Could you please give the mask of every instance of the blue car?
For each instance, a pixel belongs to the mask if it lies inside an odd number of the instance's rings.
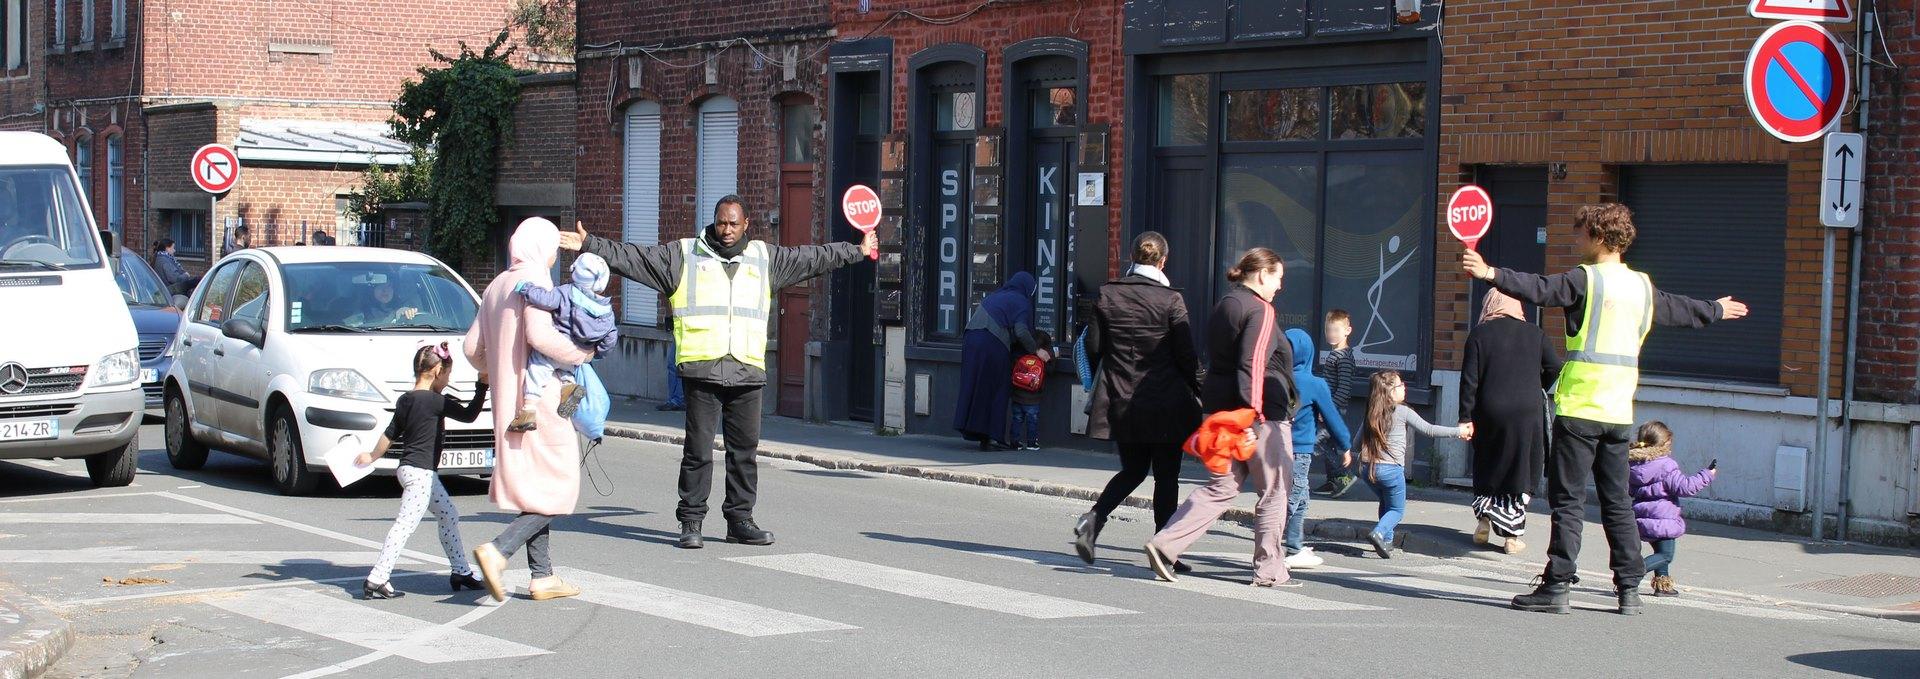
[[[163,408],[163,380],[173,360],[167,351],[179,329],[182,316],[173,297],[147,262],[130,250],[123,248],[114,256],[109,258],[109,266],[130,312],[139,341],[140,381],[144,394],[144,405],[148,414],[160,416]]]

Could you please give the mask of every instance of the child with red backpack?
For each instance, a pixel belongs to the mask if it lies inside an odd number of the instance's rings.
[[[1012,435],[1010,439],[1014,444],[1027,450],[1040,450],[1038,421],[1045,374],[1045,361],[1037,353],[1021,356],[1015,360],[1012,375]],[[1036,330],[1033,334],[1039,347],[1052,347],[1052,337],[1045,331]]]

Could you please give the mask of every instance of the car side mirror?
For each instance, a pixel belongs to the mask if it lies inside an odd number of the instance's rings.
[[[246,342],[256,347],[263,346],[265,335],[260,325],[249,319],[238,318],[227,321],[222,327],[222,332],[224,336]]]

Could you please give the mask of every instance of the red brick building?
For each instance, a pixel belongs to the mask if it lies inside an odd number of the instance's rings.
[[[188,266],[200,266],[221,252],[219,228],[232,219],[246,219],[259,244],[293,243],[318,228],[337,234],[343,197],[352,190],[367,163],[404,161],[405,150],[383,136],[391,99],[420,66],[432,63],[428,48],[454,53],[460,40],[483,44],[508,24],[509,0],[473,2],[370,2],[341,5],[214,0],[166,4],[129,0],[13,1],[32,8],[24,45],[32,52],[24,73],[10,69],[0,88],[0,126],[43,131],[72,148],[99,223],[123,234],[127,245],[141,248],[161,237],[174,237]],[[209,142],[235,146],[244,167],[238,187],[216,198],[195,188],[186,169],[191,152]]]
[[[1496,1],[1448,4],[1445,29],[1438,200],[1465,182],[1487,187],[1496,204],[1496,224],[1480,248],[1493,263],[1533,271],[1562,271],[1580,263],[1572,245],[1572,213],[1582,205],[1615,200],[1635,209],[1638,238],[1625,257],[1665,291],[1707,299],[1730,295],[1751,305],[1750,317],[1700,330],[1655,329],[1645,345],[1637,417],[1664,420],[1677,431],[1682,465],[1696,469],[1717,456],[1723,470],[1711,490],[1689,506],[1690,513],[1725,521],[1808,531],[1820,477],[1815,446],[1823,228],[1819,215],[1821,142],[1785,143],[1764,132],[1747,110],[1741,76],[1750,46],[1774,21],[1750,17],[1743,2],[1543,3]],[[1845,493],[1855,536],[1903,543],[1915,539],[1915,436],[1916,295],[1920,290],[1912,265],[1920,222],[1915,211],[1915,95],[1905,80],[1915,61],[1913,10],[1880,1],[1883,27],[1901,69],[1855,64],[1874,79],[1868,204],[1858,345],[1860,380],[1849,433],[1829,437],[1823,504],[1831,521]],[[1438,226],[1434,298],[1433,354],[1440,417],[1451,422],[1460,351],[1483,289],[1458,273],[1459,246]],[[1849,234],[1841,233],[1837,258],[1830,395],[1840,399],[1845,365]],[[1464,449],[1455,449],[1436,470],[1455,477],[1465,469]],[[1548,309],[1545,326],[1558,337],[1561,314]],[[1855,26],[1835,25],[1847,43],[1857,40]],[[1856,130],[1860,119],[1850,113],[1841,129]],[[1842,441],[1852,443],[1843,466]]]
[[[752,237],[786,246],[830,241],[818,129],[824,51],[832,35],[825,2],[788,1],[729,2],[723,13],[707,2],[657,2],[638,12],[630,3],[586,0],[578,3],[577,165],[575,203],[581,220],[598,235],[647,245],[692,236],[711,221],[716,200],[732,193],[744,198]],[[843,276],[789,289],[779,295],[780,320],[769,350],[769,378],[777,383],[777,398],[767,398],[768,408],[797,417],[807,413],[808,389],[821,385],[815,340],[826,333],[828,287],[845,284]],[[659,294],[626,282],[617,293],[624,338],[619,355],[601,362],[604,377],[616,392],[658,397],[664,394],[670,331]]]

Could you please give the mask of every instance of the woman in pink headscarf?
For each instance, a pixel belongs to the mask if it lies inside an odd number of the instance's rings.
[[[473,555],[494,600],[505,601],[502,572],[508,558],[524,546],[533,578],[528,588],[532,599],[541,600],[578,595],[579,589],[554,576],[548,550],[549,526],[555,517],[573,513],[579,492],[580,444],[572,424],[555,411],[561,399],[557,381],[534,403],[521,405],[523,369],[532,350],[548,356],[554,363],[570,367],[591,359],[592,351],[580,348],[555,328],[551,313],[529,305],[512,290],[523,281],[551,289],[551,271],[557,256],[560,232],[549,220],[535,217],[522,221],[510,239],[511,266],[486,287],[476,321],[466,337],[464,351],[471,364],[493,377],[491,388],[497,458],[490,489],[490,500],[503,509],[520,514],[496,539],[475,549]],[[510,433],[507,428],[520,407],[535,411],[537,430]]]
[[[1510,555],[1524,550],[1525,514],[1536,479],[1543,477],[1543,461],[1547,446],[1546,389],[1556,381],[1562,361],[1541,328],[1527,321],[1522,303],[1496,290],[1489,290],[1483,301],[1481,318],[1467,339],[1461,376],[1460,411],[1464,426],[1472,426],[1473,511],[1477,519],[1475,544],[1488,545],[1495,534],[1504,540],[1502,547]]]

